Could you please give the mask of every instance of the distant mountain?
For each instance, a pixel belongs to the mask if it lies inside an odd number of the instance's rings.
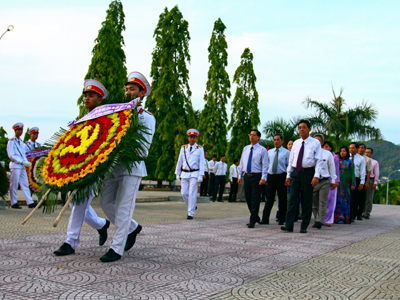
[[[372,148],[374,152],[373,157],[375,159],[379,162],[380,166],[380,177],[384,176],[388,176],[392,171],[396,170],[400,170],[400,146],[388,141],[377,142],[372,140],[365,142],[367,147]],[[390,179],[400,179],[400,172],[395,172],[397,173],[392,174]]]

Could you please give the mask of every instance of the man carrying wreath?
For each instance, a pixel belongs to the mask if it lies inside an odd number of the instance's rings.
[[[139,132],[147,141],[144,149],[141,154],[142,160],[134,165],[130,173],[126,168],[119,165],[115,167],[111,178],[104,181],[101,194],[99,200],[99,204],[110,221],[114,224],[115,228],[112,245],[107,253],[99,259],[103,262],[112,262],[121,259],[123,252],[132,248],[135,243],[137,234],[142,230],[142,226],[135,221],[131,219],[134,211],[136,199],[142,177],[147,176],[146,166],[143,160],[148,154],[152,141],[155,130],[156,120],[152,114],[143,109],[140,101],[136,107],[140,120],[147,129],[146,132]],[[140,72],[133,72],[129,74],[125,90],[125,95],[133,98],[140,97],[140,100],[151,93],[151,86],[145,77]]]
[[[89,196],[86,201],[77,205],[69,204],[72,209],[69,221],[67,232],[67,239],[60,248],[54,251],[54,254],[58,256],[63,256],[73,254],[80,243],[80,232],[84,222],[85,222],[94,229],[98,230],[99,236],[99,245],[101,246],[107,241],[107,230],[111,222],[103,218],[98,217],[96,213],[90,204],[94,196],[94,192],[91,188]],[[93,79],[89,79],[84,82],[84,103],[89,112],[91,111],[100,103],[107,97],[107,91],[101,83]]]

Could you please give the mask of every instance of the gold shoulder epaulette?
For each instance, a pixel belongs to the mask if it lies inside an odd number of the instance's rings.
[[[197,148],[202,148],[202,146],[201,145],[197,145]]]
[[[154,115],[152,113],[144,109],[144,111],[151,115]]]
[[[187,144],[186,144],[184,145],[180,146],[183,147],[187,146]]]

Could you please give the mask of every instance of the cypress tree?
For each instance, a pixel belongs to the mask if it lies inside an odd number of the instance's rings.
[[[156,167],[153,173],[149,174],[151,178],[172,181],[175,177],[174,172],[176,163],[180,150],[180,146],[187,142],[186,135],[186,130],[194,124],[194,113],[190,99],[191,93],[188,81],[189,79],[189,73],[185,63],[190,63],[189,46],[190,36],[188,30],[188,23],[184,18],[177,5],[169,11],[166,7],[159,17],[159,21],[153,35],[156,41],[156,45],[153,51],[152,56],[151,76],[153,80],[152,83],[152,93],[146,100],[146,108],[155,115],[157,126],[150,153],[148,160],[157,160]]]
[[[208,49],[209,53],[208,59],[211,64],[208,73],[208,77],[204,99],[206,103],[201,113],[199,126],[200,132],[204,146],[211,155],[215,154],[219,157],[225,153],[227,148],[227,118],[226,105],[228,100],[231,96],[229,76],[226,70],[228,62],[227,44],[224,32],[226,27],[220,18],[215,22]]]
[[[109,94],[123,91],[124,85],[127,79],[127,70],[125,65],[126,59],[124,51],[121,47],[125,45],[122,33],[125,29],[124,20],[125,16],[123,10],[123,5],[119,0],[115,0],[110,3],[105,20],[102,24],[102,28],[100,29],[92,51],[92,59],[87,73],[84,79],[93,79],[97,80],[103,84],[107,90]],[[84,105],[83,100],[83,95],[81,95],[77,102],[79,109],[80,117],[87,113],[87,110]]]
[[[258,93],[256,87],[256,78],[253,67],[253,55],[248,47],[246,48],[241,57],[241,63],[235,72],[233,81],[237,86],[236,92],[232,104],[232,113],[230,122],[227,128],[231,129],[231,139],[228,144],[227,154],[227,158],[231,161],[236,158],[240,159],[243,147],[249,144],[249,140],[248,135],[251,129],[256,129],[260,123],[260,115],[258,107]]]

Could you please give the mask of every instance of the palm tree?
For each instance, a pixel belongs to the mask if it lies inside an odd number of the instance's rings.
[[[378,115],[378,111],[373,105],[363,101],[361,105],[357,105],[353,108],[345,109],[346,103],[344,98],[342,97],[343,89],[341,89],[339,95],[337,96],[332,86],[334,98],[330,103],[321,103],[308,97],[307,96],[303,102],[307,108],[313,108],[316,110],[315,115],[311,116],[309,119],[313,127],[313,131],[325,132],[328,136],[332,136],[336,147],[336,152],[340,148],[340,143],[351,138],[360,140],[368,138],[377,140],[383,138],[380,129],[372,126],[375,122]]]
[[[283,118],[277,117],[275,120],[265,123],[263,131],[265,135],[265,140],[262,142],[266,145],[264,146],[268,145],[273,147],[273,143],[272,143],[274,135],[278,133],[282,134],[284,136],[284,140],[287,141],[290,139],[294,139],[295,140],[299,138],[298,132],[297,131],[298,123],[301,118],[297,117],[293,118],[288,121],[284,120]]]

